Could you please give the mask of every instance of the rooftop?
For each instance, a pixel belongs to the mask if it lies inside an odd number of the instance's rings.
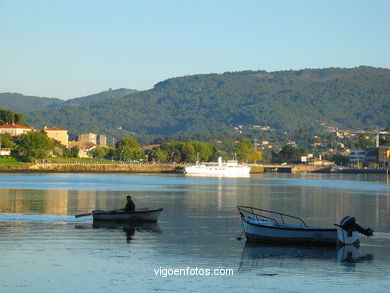
[[[13,124],[8,124],[0,125],[0,128],[5,129],[30,129],[32,128],[28,127],[22,125],[11,123]]]
[[[47,130],[51,131],[49,130],[56,131],[68,131],[68,130],[58,127],[49,127],[51,128],[47,127],[44,127],[45,132]]]

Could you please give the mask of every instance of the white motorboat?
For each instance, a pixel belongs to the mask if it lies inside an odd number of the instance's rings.
[[[250,166],[244,165],[245,164],[240,164],[236,161],[231,161],[223,162],[220,156],[217,163],[201,163],[197,162],[195,165],[187,166],[185,168],[185,174],[192,175],[207,175],[205,176],[214,175],[220,176],[241,177],[248,177],[250,174]]]
[[[355,218],[348,216],[342,219],[337,228],[317,227],[309,227],[301,218],[276,212],[251,207],[239,206],[238,208],[241,218],[246,238],[251,241],[269,242],[278,243],[297,243],[309,245],[347,245],[359,242],[359,233],[363,234],[367,236],[372,236],[373,232],[370,228],[364,229],[356,223]],[[294,221],[293,225],[284,221]]]

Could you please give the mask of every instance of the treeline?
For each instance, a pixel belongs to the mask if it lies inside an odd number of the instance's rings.
[[[137,139],[130,137],[122,137],[115,145],[108,147],[97,147],[91,152],[94,158],[123,161],[135,161],[146,160],[150,161],[184,163],[199,161],[216,161],[218,156],[223,156],[228,159],[233,155],[241,161],[251,161],[253,162],[261,160],[261,154],[255,150],[249,139],[243,139],[237,143],[233,141],[225,142],[221,144],[222,150],[214,144],[197,141],[167,141],[163,142],[154,148],[143,151]],[[9,134],[4,134],[0,135],[0,146],[3,148],[8,148],[12,149],[12,156],[24,162],[31,162],[37,159],[45,159],[51,157],[78,157],[80,151],[78,147],[68,148],[62,145],[57,141],[48,137],[45,131],[33,131],[17,136],[12,136]],[[14,122],[20,124],[24,123],[23,115],[6,110],[0,110],[0,118],[4,121],[8,123]]]
[[[117,142],[116,147],[97,147],[93,150],[92,154],[94,158],[128,161],[137,160],[143,160],[154,161],[164,163],[187,163],[199,161],[204,161],[208,162],[212,161],[216,161],[219,156],[222,156],[226,158],[231,158],[231,155],[235,155],[238,160],[255,162],[262,159],[261,153],[256,151],[251,143],[248,139],[244,139],[239,142],[234,149],[234,153],[228,155],[224,153],[214,144],[197,141],[183,142],[178,141],[166,142],[153,149],[143,151],[136,140],[133,138],[123,138]]]
[[[4,109],[0,108],[0,125],[7,124],[15,123],[16,124],[25,125],[26,123],[24,118],[22,114],[18,113],[15,113],[9,110]]]

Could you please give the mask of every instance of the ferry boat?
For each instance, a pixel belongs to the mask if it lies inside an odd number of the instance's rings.
[[[244,165],[245,164],[240,164],[236,161],[231,161],[223,162],[222,157],[218,157],[218,163],[201,163],[197,162],[196,165],[186,166],[184,172],[188,175],[200,175],[211,176],[215,175],[219,176],[242,177],[248,177],[250,174],[250,166]]]

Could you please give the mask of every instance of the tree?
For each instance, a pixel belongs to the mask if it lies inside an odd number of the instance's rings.
[[[167,162],[168,160],[168,152],[164,150],[160,149],[162,148],[157,148],[154,152],[153,156],[157,161],[162,162]]]
[[[305,155],[307,151],[303,148],[299,148],[289,145],[285,145],[279,153],[273,152],[272,153],[272,162],[279,163],[285,163],[283,162],[290,163],[296,163],[301,161],[301,156]]]
[[[18,124],[25,125],[25,121],[23,115],[18,113],[15,113],[9,110],[1,109],[0,107],[0,125],[10,123],[14,123]]]
[[[349,156],[345,156],[340,154],[336,154],[332,155],[327,155],[326,154],[325,159],[335,162],[338,165],[346,165],[350,163],[350,158]]]
[[[182,161],[187,162],[195,162],[196,160],[195,148],[194,147],[191,143],[186,142],[184,143],[183,144],[181,150],[182,157]]]
[[[145,158],[145,155],[136,139],[128,137],[125,137],[118,141],[117,145],[116,143],[117,150],[116,154],[116,158],[120,160],[134,160],[141,159]]]
[[[242,139],[235,149],[235,152],[239,161],[254,161],[252,162],[258,161],[262,159],[261,153],[256,151],[251,143],[249,139]]]
[[[355,148],[360,149],[365,149],[370,147],[374,147],[375,145],[375,144],[374,140],[367,136],[363,134],[360,134],[356,141],[355,140],[354,146]]]
[[[110,148],[104,147],[98,147],[100,146],[97,147],[93,150],[92,155],[95,158],[104,158],[108,155],[109,149]]]
[[[21,135],[17,138],[17,147],[16,156],[24,161],[31,161],[34,159],[43,159],[48,157],[49,153],[53,150],[54,144],[52,140],[48,138],[44,130],[39,132],[29,132],[25,134]]]
[[[13,148],[15,147],[15,143],[14,143],[11,135],[7,133],[5,134],[0,135],[0,148]]]
[[[214,145],[197,141],[187,142],[181,142],[176,141],[172,142],[168,142],[164,143],[158,148],[153,151],[153,155],[158,161],[175,162],[193,162],[198,159],[202,161],[206,161],[215,160],[218,152]]]
[[[74,158],[77,158],[79,154],[80,150],[79,147],[75,146],[71,148],[70,151],[70,156]]]

